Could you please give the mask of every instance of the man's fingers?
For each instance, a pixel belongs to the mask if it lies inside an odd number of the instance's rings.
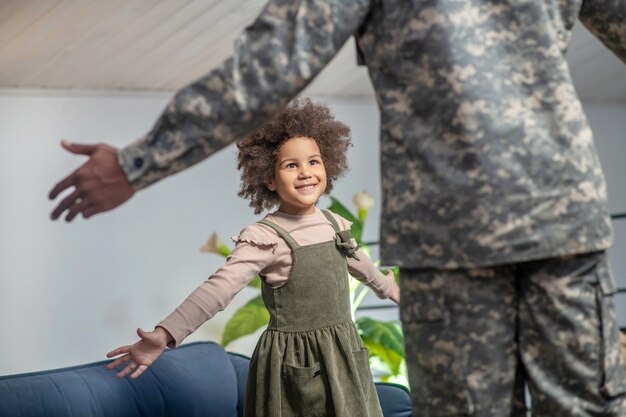
[[[105,211],[100,207],[102,206],[95,205],[91,205],[82,211],[82,215],[84,219],[87,219],[95,214],[99,213],[103,211]]]
[[[60,193],[71,186],[75,186],[77,182],[77,170],[55,185],[49,193],[49,199],[54,199]],[[79,154],[90,155],[95,151],[98,145],[85,145],[75,144],[65,141],[61,141],[64,148],[73,153]]]
[[[52,200],[56,198],[58,194],[59,194],[66,189],[72,186],[76,186],[76,172],[74,172],[56,184],[50,192],[48,197]]]
[[[61,143],[64,149],[70,152],[75,154],[86,155],[90,155],[94,153],[97,149],[99,145],[87,144],[78,144],[70,142],[66,140],[62,140]]]
[[[65,210],[69,208],[75,204],[77,199],[81,196],[81,192],[75,189],[71,194],[62,200],[53,211],[51,214],[51,219],[56,220]]]
[[[89,202],[85,200],[80,200],[79,198],[80,201],[69,208],[68,214],[66,216],[64,220],[68,222],[72,221],[75,216],[82,212],[87,208],[90,206]]]

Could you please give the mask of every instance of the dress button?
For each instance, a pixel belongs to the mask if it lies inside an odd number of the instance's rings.
[[[133,162],[135,167],[137,168],[141,168],[143,165],[143,159],[138,157],[139,158],[135,158]]]

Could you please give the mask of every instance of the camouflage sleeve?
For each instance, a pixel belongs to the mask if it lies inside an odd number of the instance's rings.
[[[370,0],[345,1],[341,0],[271,0],[252,24],[235,40],[234,54],[220,66],[177,92],[149,133],[119,151],[118,160],[134,188],[139,189],[197,163],[225,146],[250,133],[271,117],[302,90],[334,56],[367,15]]]
[[[626,63],[626,0],[584,0],[580,11],[579,18],[584,25],[599,39],[624,62]]]

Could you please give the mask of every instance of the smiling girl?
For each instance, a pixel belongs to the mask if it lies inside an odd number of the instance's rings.
[[[319,198],[331,191],[334,181],[347,170],[346,152],[350,145],[349,128],[335,119],[328,108],[305,99],[295,101],[270,123],[239,143],[238,168],[242,171],[240,196],[248,199],[256,214],[278,206],[278,210],[265,216],[262,220],[245,228],[233,239],[236,245],[224,265],[203,283],[171,314],[148,333],[138,328],[139,342],[112,350],[107,357],[123,355],[108,365],[109,369],[126,364],[117,376],[136,378],[152,364],[166,347],[175,347],[207,320],[226,307],[232,298],[258,274],[262,277],[262,295],[270,316],[268,327],[262,335],[251,358],[244,413],[248,417],[302,416],[382,417],[368,362],[368,354],[351,319],[348,282],[348,271],[374,290],[379,297],[399,302],[399,290],[390,272],[387,276],[380,273],[363,251],[358,248],[350,236],[350,222],[337,215],[316,207]]]

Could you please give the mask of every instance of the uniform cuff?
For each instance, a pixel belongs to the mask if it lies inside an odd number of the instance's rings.
[[[145,135],[118,151],[118,162],[122,169],[125,173],[129,182],[136,191],[143,188],[156,181],[149,181],[147,174],[153,164],[153,158],[147,143],[148,135]]]

